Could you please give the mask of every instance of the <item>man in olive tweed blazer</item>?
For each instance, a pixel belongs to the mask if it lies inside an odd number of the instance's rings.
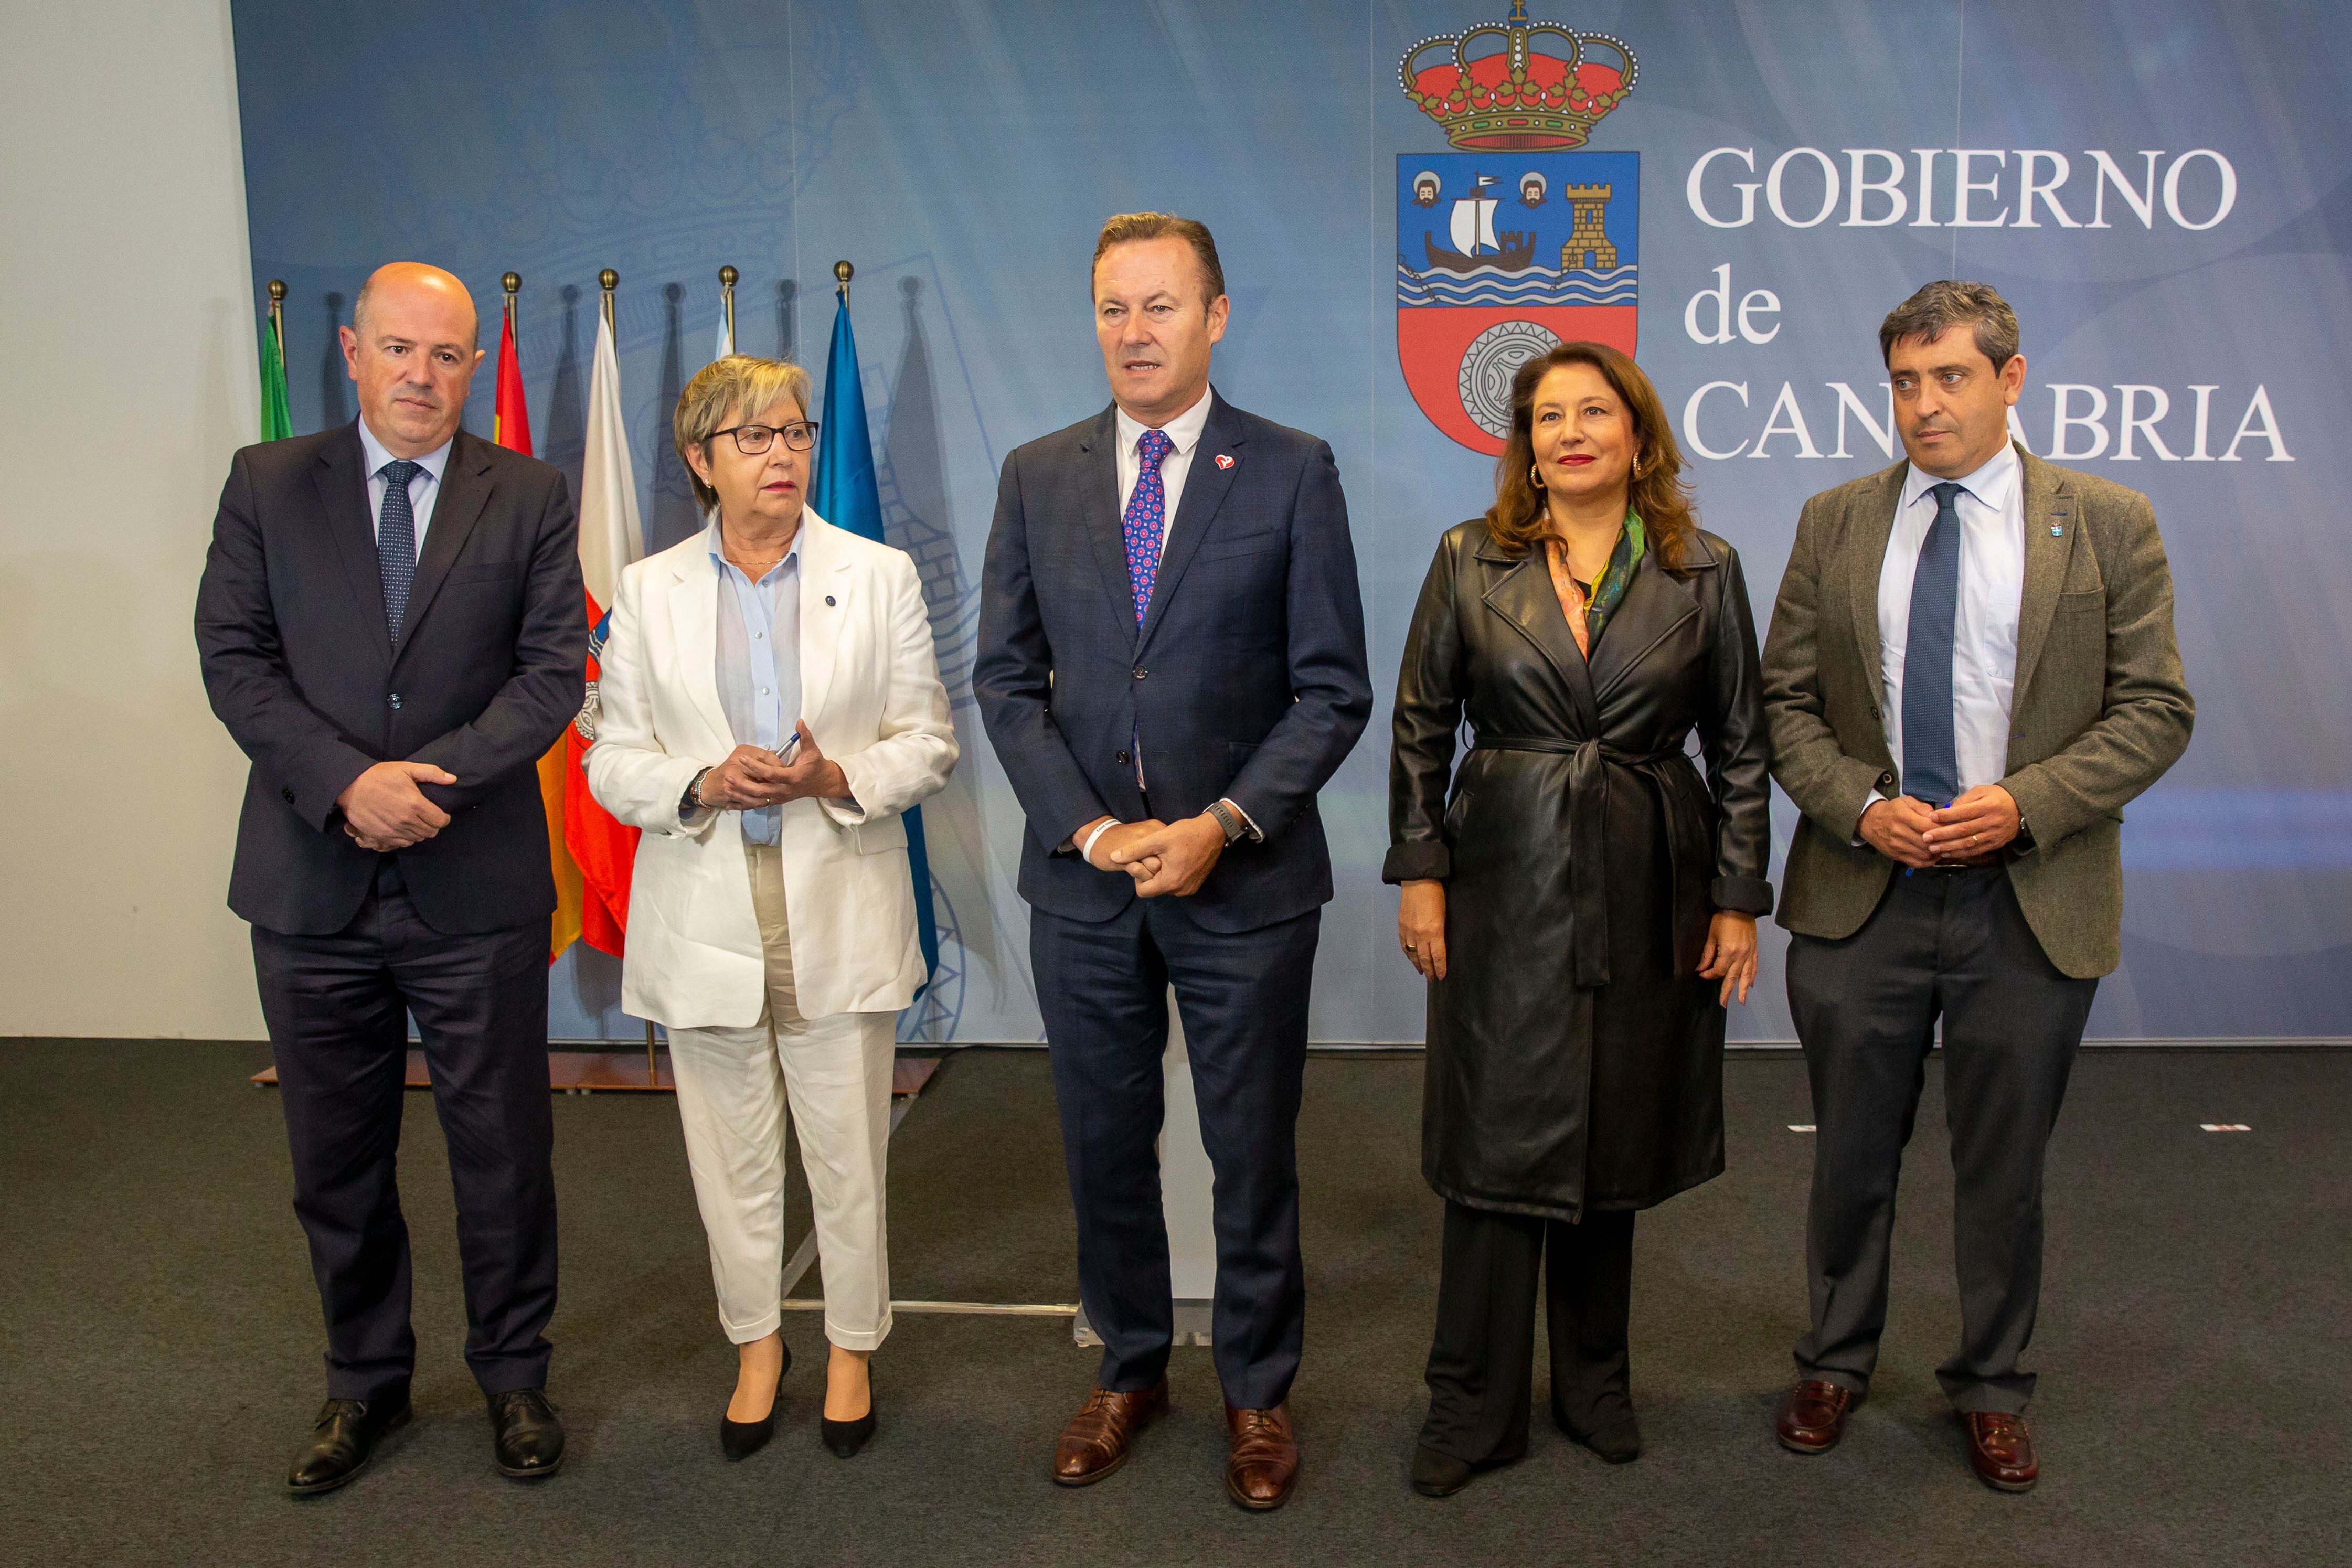
[[[2119,963],[2121,810],[2182,755],[2194,717],[2174,638],[2172,579],[2149,501],[2110,481],[2049,465],[2008,440],[2006,420],[2025,377],[2014,314],[1989,287],[1932,283],[1887,318],[1881,335],[1907,461],[1815,497],[1804,507],[1762,659],[1776,778],[1803,814],[1788,859],[1778,920],[1791,933],[1789,996],[1808,1061],[1818,1133],[1807,1236],[1812,1318],[1778,1427],[1786,1447],[1813,1454],[1832,1446],[1868,1385],[1884,1324],[1895,1182],[1939,1021],[1953,1152],[1963,1345],[1937,1375],[1969,1429],[1972,1466],[1990,1485],[2024,1490],[2039,1472],[2021,1416],[2034,1381],[2016,1364],[2030,1337],[2041,1282],[2042,1157],[2098,979]]]

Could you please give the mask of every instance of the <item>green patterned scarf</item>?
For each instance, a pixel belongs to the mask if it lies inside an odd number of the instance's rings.
[[[1589,644],[1599,641],[1607,622],[1623,598],[1646,548],[1645,532],[1638,514],[1629,511],[1620,538],[1604,570],[1593,584],[1586,613]]]

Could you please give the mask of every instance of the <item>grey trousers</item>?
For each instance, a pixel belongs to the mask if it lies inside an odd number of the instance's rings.
[[[1787,973],[1790,1006],[1806,1059],[1818,1132],[1806,1237],[1811,1326],[1795,1346],[1797,1375],[1866,1391],[1886,1318],[1891,1228],[1902,1153],[1912,1131],[1937,1019],[1942,1018],[1946,1102],[1955,1181],[1954,1239],[1962,1323],[1961,1345],[1936,1374],[1952,1405],[1964,1412],[2022,1412],[2035,1384],[2017,1364],[2032,1336],[2042,1273],[2044,1156],[2098,982],[2064,977],[2050,963],[2020,909],[2006,869],[1990,868],[1896,873],[1880,904],[1856,935],[1838,941],[1792,936]]]

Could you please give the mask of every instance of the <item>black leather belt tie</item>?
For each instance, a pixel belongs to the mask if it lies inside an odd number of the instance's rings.
[[[1681,868],[1711,849],[1692,841],[1692,818],[1685,791],[1698,782],[1686,753],[1678,747],[1643,753],[1628,750],[1601,739],[1480,734],[1473,749],[1549,753],[1570,756],[1568,808],[1571,955],[1575,986],[1585,989],[1609,984],[1606,844],[1608,774],[1612,766],[1637,773],[1656,792],[1667,834],[1672,885],[1678,899]],[[1675,911],[1675,964],[1678,969],[1696,967],[1698,953],[1684,954],[1683,921]]]

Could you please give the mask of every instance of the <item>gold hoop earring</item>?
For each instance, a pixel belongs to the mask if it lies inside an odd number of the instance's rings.
[[[1643,462],[1643,454],[1637,453],[1631,468],[1632,477],[1636,480],[1643,478],[1645,472]]]
[[[1540,469],[1539,465],[1531,465],[1529,471],[1529,479],[1531,486],[1539,492],[1544,488],[1540,475]]]

